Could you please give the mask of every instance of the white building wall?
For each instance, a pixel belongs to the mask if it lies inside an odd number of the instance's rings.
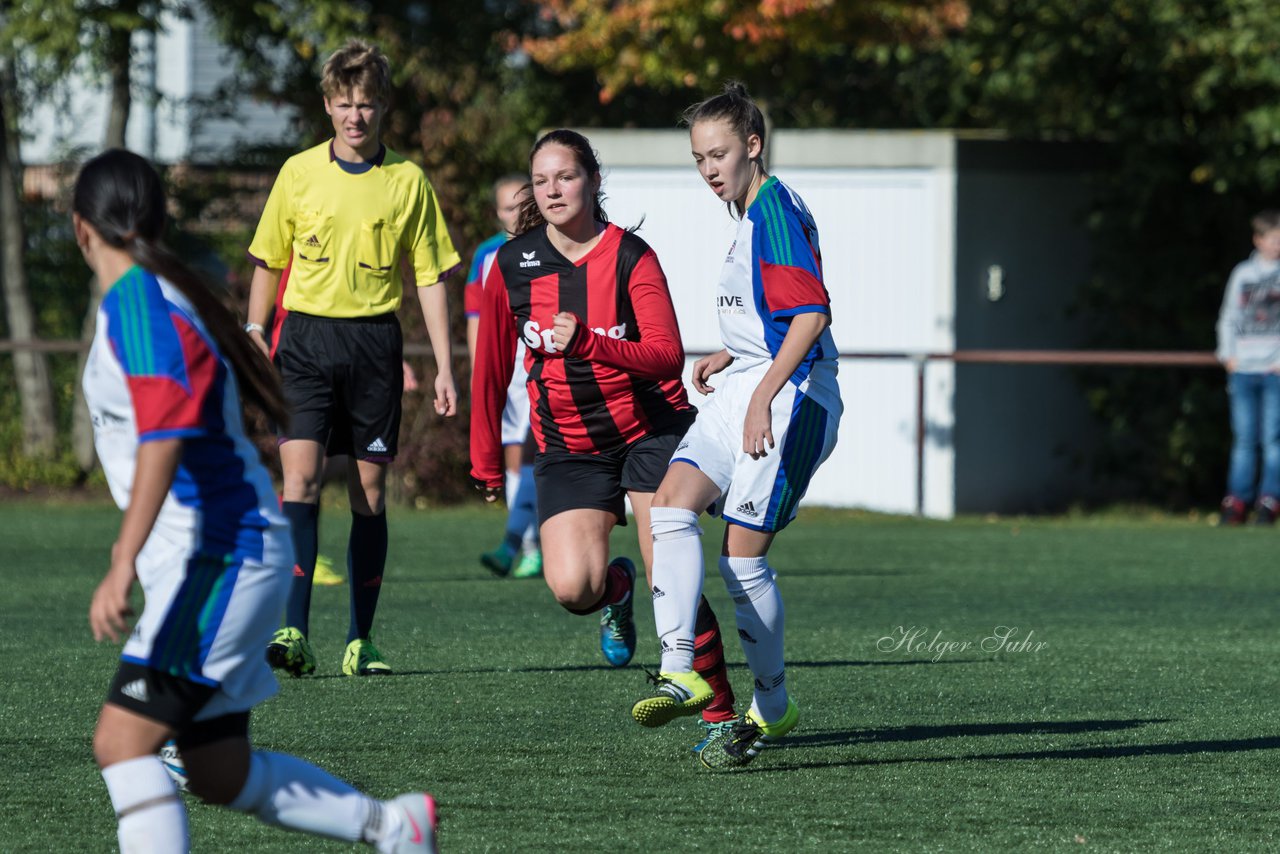
[[[295,111],[277,104],[240,97],[233,97],[225,102],[231,111],[214,113],[206,108],[194,107],[188,111],[190,135],[188,146],[182,157],[198,162],[234,160],[237,150],[246,145],[262,145],[287,142],[295,136]],[[217,40],[207,20],[207,16],[202,10],[197,13],[192,34],[189,64],[193,74],[187,92],[198,98],[209,98],[231,77],[234,58],[230,51]],[[316,89],[312,110],[322,110],[322,96]]]
[[[243,142],[265,143],[286,140],[293,129],[293,113],[272,104],[246,100],[235,104],[231,117],[211,119],[194,105],[191,99],[211,95],[230,75],[232,61],[229,53],[214,39],[204,7],[196,4],[190,21],[166,12],[154,48],[156,59],[154,82],[159,99],[153,112],[150,90],[151,36],[135,33],[131,112],[126,132],[126,147],[162,163],[234,160],[236,149]],[[23,134],[21,153],[24,163],[31,165],[47,164],[103,149],[110,96],[102,78],[85,67],[66,81],[49,101],[31,106],[21,122]]]

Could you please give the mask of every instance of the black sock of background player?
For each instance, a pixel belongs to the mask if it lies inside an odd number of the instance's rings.
[[[289,520],[295,555],[295,564],[286,609],[286,626],[296,628],[307,636],[309,629],[309,610],[318,546],[318,505],[300,502],[285,502],[281,504],[282,513]]]
[[[348,643],[358,638],[369,639],[381,587],[388,546],[388,535],[385,511],[374,516],[363,516],[353,512],[348,553],[348,567],[350,583],[351,609]]]

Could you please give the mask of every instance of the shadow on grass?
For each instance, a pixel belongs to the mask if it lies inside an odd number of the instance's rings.
[[[895,577],[919,574],[919,570],[911,569],[898,569],[867,567],[851,568],[838,568],[824,567],[811,569],[799,568],[785,568],[777,573],[784,578],[815,578],[836,577],[842,578],[861,577]]]
[[[1067,749],[968,755],[952,757],[932,757],[874,760],[851,763],[861,765],[882,765],[912,762],[1001,761],[1007,760],[1078,759],[1099,759],[1162,755],[1186,755],[1200,753],[1225,753],[1280,749],[1280,736],[1265,736],[1245,739],[1201,740],[1150,744],[1086,747]]]
[[[785,762],[789,751],[803,752],[807,749],[876,742],[917,741],[938,738],[1001,735],[1071,734],[1131,729],[1152,724],[1168,723],[1170,719],[1135,719],[1084,721],[1003,723],[908,727],[809,734],[791,737],[773,749],[775,757],[784,761],[752,770],[767,772],[844,767],[890,765],[914,763],[946,763],[1000,761],[1109,759],[1148,756],[1177,756],[1201,753],[1230,753],[1280,749],[1280,735],[1240,739],[1199,740],[1026,751],[880,759],[852,759],[833,762]]]
[[[926,659],[886,660],[840,660],[818,661],[787,661],[785,665],[788,669],[847,667],[911,666],[926,665],[932,666],[966,664],[983,664],[990,663],[990,659],[971,659],[959,658],[934,661]],[[747,665],[743,663],[734,663],[726,665],[731,669],[746,669]]]
[[[396,677],[427,676],[449,676],[479,674],[556,673],[603,671],[625,671],[630,670],[642,675],[643,671],[639,667],[616,668],[606,664],[594,665],[567,665],[563,666],[466,668],[427,670],[396,670],[388,674],[362,677],[366,680],[375,682]],[[344,679],[355,678],[335,673],[309,675],[306,679]],[[284,677],[279,677],[284,682]]]
[[[629,671],[643,675],[644,669],[635,663],[619,669],[606,664],[582,665],[462,668],[431,670],[396,670],[389,674],[366,677],[375,681],[392,677],[485,674],[522,674],[606,671]],[[787,668],[818,668],[939,665],[985,663],[985,660],[974,660],[958,659],[933,662],[926,660],[898,660],[878,661],[856,660],[805,661],[787,663]],[[308,679],[352,678],[337,673],[311,674]],[[727,663],[728,670],[745,670],[748,666],[744,663]]]
[[[809,747],[823,747],[863,743],[920,741],[947,738],[1000,735],[1068,734],[1131,729],[1155,723],[1168,723],[1168,719],[1128,719],[1124,720],[1103,720],[982,723],[927,726],[921,725],[889,728],[803,734],[789,737],[779,745],[778,749],[795,749]]]

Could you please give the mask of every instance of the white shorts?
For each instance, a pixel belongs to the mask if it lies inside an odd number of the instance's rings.
[[[277,693],[278,686],[264,653],[279,622],[292,574],[293,552],[287,526],[275,526],[264,533],[264,560],[218,560],[212,563],[198,556],[190,545],[176,543],[154,530],[135,562],[145,597],[145,608],[122,652],[122,660],[218,689],[192,720],[205,720],[248,710]]]
[[[530,419],[527,383],[528,375],[524,368],[524,346],[521,342],[518,347],[514,370],[508,390],[502,418],[501,439],[503,445],[522,445],[526,440],[530,427]]]
[[[698,411],[697,418],[673,454],[672,462],[684,462],[696,466],[718,486],[722,494],[715,507],[727,521],[751,529],[768,532],[779,531],[792,521],[813,475],[835,447],[839,419],[787,382],[772,404],[772,429],[775,447],[758,460],[743,452],[743,429],[747,407],[764,370],[729,373],[713,380],[717,390]]]

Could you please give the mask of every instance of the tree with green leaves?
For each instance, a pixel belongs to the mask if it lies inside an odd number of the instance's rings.
[[[17,118],[19,107],[18,87],[13,68],[16,58],[0,54],[0,244],[0,284],[3,288],[9,338],[20,345],[36,337],[36,318],[29,291],[24,252],[26,241],[21,198],[22,175]],[[23,453],[32,458],[50,458],[56,449],[56,426],[49,366],[45,353],[19,348],[12,356],[17,383],[22,419]]]
[[[30,97],[46,96],[76,74],[85,74],[89,80],[105,82],[109,99],[103,148],[124,147],[132,98],[135,32],[150,32],[154,38],[164,14],[185,14],[188,6],[180,0],[118,0],[91,2],[76,0],[42,0],[38,2],[8,4],[0,24],[0,44],[7,45],[14,61],[24,61],[29,71],[26,81]],[[87,472],[95,462],[88,412],[77,379],[73,407],[72,446],[81,468]],[[82,340],[87,344],[91,339],[98,302],[92,296],[82,327]],[[83,373],[84,360],[81,356],[78,377]]]

